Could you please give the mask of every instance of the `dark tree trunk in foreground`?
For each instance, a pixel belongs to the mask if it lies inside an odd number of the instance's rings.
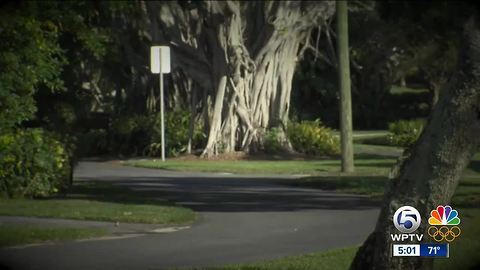
[[[464,45],[456,73],[443,91],[438,102],[422,135],[410,151],[405,151],[399,163],[392,171],[391,180],[375,230],[368,238],[358,252],[352,264],[351,269],[408,269],[431,268],[433,260],[414,257],[391,257],[391,244],[390,233],[397,233],[392,221],[393,214],[400,207],[404,205],[411,205],[418,209],[423,218],[428,217],[429,211],[440,204],[448,204],[455,191],[462,172],[469,162],[480,142],[480,32],[477,24],[472,21],[466,26],[464,41]],[[426,222],[422,220],[422,225],[418,231],[426,234]]]

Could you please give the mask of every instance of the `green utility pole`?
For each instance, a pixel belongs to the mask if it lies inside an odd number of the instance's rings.
[[[342,163],[341,161],[342,172],[346,172],[349,173],[354,171],[353,151],[352,132],[352,120],[351,97],[350,69],[349,58],[348,33],[348,10],[347,1],[337,1],[336,4],[337,26],[337,41],[338,63],[338,73],[340,93],[340,107],[341,149]]]

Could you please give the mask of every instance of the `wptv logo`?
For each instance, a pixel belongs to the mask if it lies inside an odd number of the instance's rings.
[[[437,242],[451,242],[461,235],[461,230],[458,226],[460,223],[460,219],[458,215],[458,211],[453,209],[451,206],[447,205],[446,206],[440,205],[437,208],[431,211],[428,221],[429,226],[427,232],[431,239]],[[418,229],[421,224],[421,217],[417,209],[411,206],[403,206],[396,210],[393,219],[393,223],[396,228],[402,234],[391,234],[392,241],[422,241],[423,237],[423,234],[412,233]]]
[[[401,234],[391,234],[392,241],[404,241],[408,240],[412,242],[416,240],[421,241],[423,238],[423,234],[414,234],[413,232],[417,230],[421,223],[421,218],[420,214],[417,209],[411,206],[405,206],[398,208],[393,217],[393,223],[397,230],[401,232]]]

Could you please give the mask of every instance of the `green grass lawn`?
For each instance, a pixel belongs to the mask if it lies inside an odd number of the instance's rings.
[[[389,132],[386,130],[355,130],[354,129],[352,138],[354,142],[359,141],[371,139],[380,138],[386,137]],[[340,132],[336,130],[333,130],[332,132],[334,136],[339,137],[340,137]]]
[[[107,184],[99,183],[85,183],[74,186],[71,195],[61,198],[39,199],[35,200],[25,199],[0,199],[0,215],[17,216],[52,217],[86,220],[111,221],[158,224],[183,224],[191,222],[195,219],[195,214],[192,210],[169,203],[165,201],[149,199],[154,196],[141,196],[125,188],[112,186]]]
[[[386,157],[390,157],[392,159],[396,159],[394,155],[399,155],[403,152],[403,148],[399,147],[381,144],[379,145],[366,144],[358,143],[354,143],[354,152],[357,153],[361,153],[357,155],[356,156],[357,159],[362,159],[365,154],[368,153],[373,156],[374,155],[381,157],[382,156]]]
[[[200,159],[192,160],[168,159],[164,162],[156,159],[147,159],[123,161],[123,165],[158,169],[182,171],[219,172],[242,174],[281,174],[296,175],[300,174],[317,175],[343,175],[339,173],[340,163],[340,157],[335,157],[330,159],[308,160],[259,160],[253,159],[231,160],[214,160]],[[396,160],[395,154],[401,153],[402,149],[398,147],[372,145],[354,144],[355,156],[356,175],[386,175]]]
[[[146,160],[127,161],[122,164],[131,166],[182,171],[219,172],[235,173],[240,174],[284,174],[293,175],[298,174],[321,175],[333,173],[339,175],[340,160],[277,160],[273,161],[265,160],[197,160],[193,161],[179,160],[168,160],[164,162],[157,160]],[[389,168],[394,162],[394,158],[384,158],[373,157],[355,160],[356,169],[359,174],[368,175],[379,175],[386,174]]]
[[[45,199],[0,199],[0,215],[9,216],[25,216],[62,218],[84,220],[88,220],[158,224],[183,224],[190,223],[195,219],[196,215],[192,210],[169,203],[165,201],[152,198],[162,198],[157,194],[153,195],[147,193],[137,194],[132,191],[122,187],[118,187],[103,183],[88,182],[74,185],[68,196]],[[11,225],[1,224],[0,229],[0,247],[49,241],[59,241],[81,239],[101,236],[109,234],[106,230],[94,228],[65,228],[37,226],[20,224]]]
[[[455,269],[479,269],[480,263],[480,258],[478,255],[478,251],[480,248],[480,207],[475,208],[458,208],[460,219],[461,217],[461,222],[460,226],[462,230],[461,236],[450,244],[450,258],[446,259],[436,259],[434,269],[444,270]],[[476,195],[480,197],[480,193]]]
[[[98,237],[103,236],[108,234],[106,230],[95,228],[50,228],[19,224],[13,225],[0,224],[0,247],[13,246],[17,245],[37,243],[49,241],[64,241]]]
[[[385,175],[372,176],[352,175],[350,176],[316,176],[303,178],[293,183],[295,185],[305,186],[328,190],[334,190],[343,193],[349,193],[367,195],[374,197],[382,197],[385,190],[388,179]],[[471,206],[480,207],[480,173],[476,176],[464,176],[460,181],[455,194],[456,194],[452,199],[452,204],[460,207],[467,206]]]
[[[361,176],[355,175],[353,176],[319,176],[307,177],[291,183],[291,184],[329,190],[334,190],[343,193],[349,193],[366,195],[377,198],[383,196],[388,179],[388,177],[384,175],[372,176]]]
[[[139,160],[137,161],[128,161],[123,164],[127,165],[141,167],[161,169],[171,170],[186,171],[217,172],[223,172],[243,174],[321,174],[324,172],[333,172],[338,170],[340,164],[339,160],[289,160],[279,160],[275,161],[257,160],[253,161],[249,160],[237,160],[233,161],[227,160],[200,160],[196,161],[172,160],[164,162],[156,160]],[[387,161],[380,159],[358,160],[356,164],[360,171],[369,170],[372,164],[383,164]]]
[[[402,86],[397,85],[393,85],[391,88],[390,93],[395,95],[410,94],[417,94],[426,93],[430,91],[427,89],[420,89],[410,88]]]
[[[194,217],[193,212],[188,209],[176,206],[161,205],[153,204],[137,204],[113,202],[106,202],[84,199],[60,199],[38,200],[17,199],[18,200],[0,200],[0,215],[20,216],[53,217],[84,220],[111,221],[162,224],[171,224],[186,223],[192,221]]]
[[[297,256],[286,257],[280,259],[250,264],[241,264],[229,265],[218,267],[194,268],[187,268],[193,270],[294,270],[304,270],[341,269],[348,269],[349,266],[354,257],[358,247],[351,247],[349,248],[337,249],[328,251]]]
[[[333,190],[344,193],[362,194],[380,198],[383,194],[388,180],[387,174],[365,175],[356,173],[351,175],[329,175],[306,177],[294,182],[293,184],[329,190]],[[452,205],[460,207],[480,207],[480,154],[477,153],[469,165],[465,170],[457,188],[455,195],[452,199]],[[378,172],[382,171],[382,167],[373,167],[372,170]],[[387,158],[385,166],[389,161]]]

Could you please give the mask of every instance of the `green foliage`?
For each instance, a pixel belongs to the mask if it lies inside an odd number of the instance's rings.
[[[190,112],[183,110],[185,111],[177,111],[170,113],[166,114],[166,146],[168,150],[168,154],[175,156],[181,153],[186,151],[188,140],[188,130],[190,118]],[[160,122],[157,122],[155,126],[155,130],[160,132]],[[157,131],[155,140],[153,141],[160,142],[161,139]]]
[[[390,134],[387,135],[387,140],[390,145],[405,147],[412,145],[418,138],[423,130],[424,124],[424,120],[400,120],[400,121],[389,123],[389,130]]]
[[[134,115],[121,117],[113,121],[112,128],[113,136],[115,140],[114,144],[119,147],[112,147],[118,149],[125,154],[143,154],[149,156],[161,156],[161,119],[159,114],[153,114],[151,115]],[[176,110],[178,111],[167,112],[165,116],[165,132],[166,154],[170,156],[175,156],[187,150],[190,116],[190,112],[183,110]],[[200,148],[204,143],[206,138],[200,125],[195,125],[192,142],[192,149]]]
[[[294,270],[310,270],[314,269],[333,270],[345,270],[350,268],[350,265],[359,247],[346,247],[348,248],[334,249],[321,252],[304,254],[305,255],[290,256],[271,260],[245,264],[234,264],[212,267],[183,268],[183,270]]]
[[[310,155],[335,155],[340,153],[340,148],[339,139],[332,134],[332,129],[325,127],[318,119],[314,121],[309,121],[293,122],[289,123],[287,130],[288,137],[294,149],[298,152]]]
[[[186,151],[187,150],[190,118],[190,112],[183,110],[178,110],[166,114],[165,121],[165,139],[167,156],[175,156]],[[157,114],[151,128],[152,132],[151,143],[145,149],[145,153],[149,156],[161,156],[161,127],[160,116]],[[206,135],[204,134],[200,125],[195,125],[192,141],[192,150],[200,147],[205,143]]]
[[[189,223],[195,219],[195,214],[192,210],[176,205],[167,201],[158,201],[158,193],[136,193],[131,191],[124,191],[124,188],[120,189],[106,187],[93,190],[98,185],[94,184],[90,187],[80,186],[76,184],[72,187],[72,193],[77,195],[84,196],[84,200],[74,196],[70,197],[54,198],[38,200],[24,199],[0,199],[0,215],[5,216],[23,216],[48,217],[83,220],[112,221],[157,224]]]
[[[2,4],[0,11],[0,67],[0,133],[8,133],[30,121],[28,126],[36,126],[48,124],[48,129],[65,131],[70,130],[77,118],[76,112],[72,106],[74,102],[81,99],[86,101],[79,106],[86,107],[94,98],[91,92],[80,95],[76,95],[85,81],[93,80],[93,73],[102,66],[101,59],[107,52],[107,44],[111,42],[106,25],[106,18],[110,11],[108,3],[96,3],[85,1],[24,1],[10,2]],[[50,113],[47,118],[45,112]],[[46,97],[43,101],[40,97]]]
[[[58,33],[56,28],[48,21],[40,21],[32,17],[9,10],[4,10],[0,15],[0,55],[0,104],[2,104],[0,111],[0,130],[5,132],[25,120],[32,118],[36,109],[33,94],[40,83],[52,91],[62,89],[62,81],[58,79],[62,65],[65,61],[60,48],[56,41]]]
[[[265,133],[263,137],[263,146],[265,153],[271,154],[275,154],[281,152],[283,147],[280,141],[281,139],[279,135],[280,131],[278,128],[273,128],[265,132]]]
[[[12,246],[53,241],[61,241],[81,239],[104,236],[108,234],[107,230],[103,228],[85,228],[51,227],[51,228],[42,226],[27,224],[0,224],[0,247]],[[32,201],[31,204],[35,204]]]
[[[51,134],[46,132],[41,129],[27,129],[0,135],[0,192],[3,196],[14,197],[44,197],[64,189],[68,186],[71,170],[69,156],[69,152],[64,145]]]

